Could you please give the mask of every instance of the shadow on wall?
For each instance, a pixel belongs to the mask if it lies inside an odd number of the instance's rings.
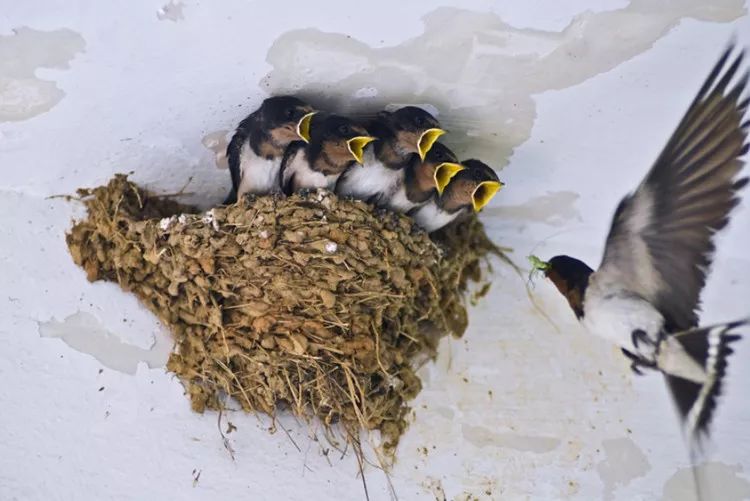
[[[322,32],[313,28],[290,31],[278,38],[268,52],[267,59],[274,69],[260,81],[260,86],[272,94],[291,93],[298,94],[320,108],[353,114],[374,112],[390,105],[404,103],[433,105],[440,113],[441,123],[452,132],[445,140],[461,156],[468,151],[498,168],[505,166],[514,149],[529,138],[536,115],[536,108],[532,96],[545,91],[570,87],[611,69],[645,51],[683,19],[690,18],[706,21],[732,21],[744,13],[743,0],[688,0],[677,2],[666,0],[633,0],[621,9],[597,13],[585,12],[576,16],[562,32],[514,28],[495,15],[443,6],[424,16],[424,33],[393,47],[374,48],[345,34]]]

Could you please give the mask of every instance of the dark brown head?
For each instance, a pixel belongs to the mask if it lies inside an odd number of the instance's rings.
[[[412,106],[406,106],[394,112],[380,112],[374,123],[378,130],[372,131],[383,141],[378,150],[382,150],[384,155],[397,157],[393,159],[385,159],[391,163],[397,160],[405,161],[413,154],[418,154],[423,161],[435,142],[445,131],[441,129],[438,121],[428,112],[420,108]]]
[[[313,169],[328,175],[333,174],[339,174],[355,163],[362,163],[365,146],[375,140],[362,125],[348,118],[337,115],[319,113],[313,116],[310,123],[310,140],[307,148],[309,161]]]
[[[272,146],[279,148],[283,151],[291,142],[299,140],[309,141],[308,129],[310,120],[314,112],[313,108],[296,97],[290,96],[276,96],[265,99],[258,111],[259,128],[266,133]]]
[[[441,165],[441,171],[447,176],[452,175],[449,171],[456,172],[462,169],[455,154],[448,148],[440,143],[435,143],[429,151],[423,161],[415,156],[412,162],[406,171],[406,180],[405,178],[407,197],[413,202],[422,202],[428,199],[437,192],[437,188],[436,169]]]
[[[584,314],[583,303],[584,294],[589,282],[589,278],[593,271],[588,265],[577,259],[564,255],[559,255],[554,257],[540,267],[544,272],[545,276],[550,279],[557,288],[566,298],[570,306],[578,318],[582,318]]]
[[[471,159],[461,163],[463,169],[456,172],[450,172],[450,176],[444,175],[446,170],[451,171],[450,167],[439,166],[435,172],[435,176],[438,192],[442,194],[438,199],[438,204],[444,211],[453,212],[464,209],[479,212],[494,196],[504,185],[499,179],[494,170],[479,160]]]

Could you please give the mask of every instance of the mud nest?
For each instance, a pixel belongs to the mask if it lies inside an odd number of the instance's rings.
[[[268,196],[248,199],[203,213],[150,193],[119,175],[101,188],[78,190],[89,215],[74,225],[67,236],[70,254],[91,280],[110,280],[136,295],[171,331],[176,345],[167,367],[181,379],[195,411],[225,408],[232,398],[247,412],[262,412],[272,416],[285,407],[306,420],[319,417],[327,433],[356,444],[361,430],[379,430],[384,451],[390,456],[406,426],[407,403],[422,387],[415,372],[419,364],[433,355],[441,335],[461,336],[467,325],[464,293],[470,281],[480,281],[486,256],[500,251],[488,240],[479,221],[475,217],[430,238],[405,216],[373,211],[371,206],[323,192],[280,198]]]

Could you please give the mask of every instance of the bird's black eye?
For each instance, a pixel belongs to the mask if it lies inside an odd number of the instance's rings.
[[[419,115],[417,115],[414,120],[414,122],[417,127],[421,127],[425,124],[425,120],[423,116]]]
[[[338,130],[341,135],[347,135],[351,134],[351,129],[349,126],[349,125],[344,124],[339,126]]]
[[[295,111],[293,108],[289,108],[285,110],[285,116],[287,119],[291,119],[294,117]]]

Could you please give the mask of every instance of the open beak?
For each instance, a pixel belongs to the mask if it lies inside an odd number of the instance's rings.
[[[438,194],[441,195],[451,179],[459,172],[465,169],[465,167],[456,163],[445,162],[436,167],[434,173],[434,181]]]
[[[424,161],[426,155],[437,140],[441,136],[447,132],[443,130],[438,128],[431,128],[423,132],[419,138],[417,146],[420,159]]]
[[[472,204],[475,212],[479,212],[494,196],[504,185],[504,183],[496,181],[483,181],[477,186],[472,194]]]
[[[318,112],[310,112],[303,116],[299,121],[297,125],[296,131],[298,135],[301,139],[307,143],[309,143],[310,139],[310,126],[312,117]]]
[[[355,159],[357,163],[362,164],[363,162],[363,154],[365,146],[376,139],[376,138],[369,136],[358,136],[352,138],[347,141],[347,146],[349,151]]]

